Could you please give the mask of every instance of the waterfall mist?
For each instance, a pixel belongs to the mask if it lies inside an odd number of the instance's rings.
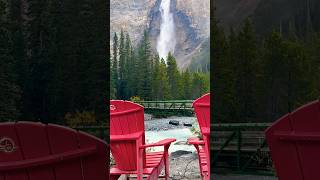
[[[175,45],[176,45],[175,32],[175,26],[173,16],[174,15],[170,12],[170,8],[171,0],[162,0],[161,2],[160,9],[159,9],[161,13],[161,19],[160,34],[158,38],[157,45],[157,51],[160,57],[166,60],[167,56],[169,52],[174,53]]]

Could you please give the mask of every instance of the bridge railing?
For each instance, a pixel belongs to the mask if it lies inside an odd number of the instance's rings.
[[[193,109],[192,106],[193,100],[171,100],[167,101],[140,101],[136,103],[143,105],[145,109],[159,109],[170,110],[179,109],[181,110],[186,109],[190,110]]]
[[[274,175],[274,169],[273,169],[268,146],[265,139],[264,130],[272,124],[266,123],[232,123],[228,124],[211,124],[211,151],[213,155],[211,162],[217,172],[220,169],[226,169],[231,170],[237,173],[252,174]]]

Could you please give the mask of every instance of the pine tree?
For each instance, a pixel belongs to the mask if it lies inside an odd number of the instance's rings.
[[[151,83],[152,78],[151,73],[151,50],[150,43],[148,37],[147,31],[145,29],[144,34],[142,40],[138,49],[138,54],[139,66],[138,68],[139,72],[138,74],[137,91],[138,95],[142,97],[142,99],[147,100],[153,99],[152,98],[152,81]]]
[[[28,70],[26,74],[26,82],[28,82],[24,91],[25,96],[24,101],[24,111],[27,115],[27,119],[39,120],[41,121],[48,122],[49,119],[48,114],[49,109],[48,105],[49,99],[48,93],[49,87],[49,82],[52,78],[52,63],[50,60],[49,56],[50,38],[48,34],[49,30],[49,26],[46,22],[49,20],[48,7],[46,3],[42,1],[38,0],[29,0],[27,2],[29,6],[28,18],[31,18],[26,22],[26,27],[27,39],[28,43],[26,47],[28,54],[27,61],[29,62],[28,66]]]
[[[236,98],[236,103],[238,115],[238,119],[243,119],[249,122],[256,118],[256,113],[255,109],[256,105],[255,90],[256,86],[255,81],[256,83],[256,69],[257,47],[255,34],[251,23],[249,19],[247,19],[244,24],[242,29],[239,33],[238,38],[238,46],[237,50],[238,58],[236,62],[236,67],[235,74],[237,78],[235,84],[236,90],[238,94]]]
[[[10,35],[12,39],[12,55],[16,62],[20,62],[16,64],[16,68],[17,82],[20,87],[24,87],[25,81],[27,66],[25,47],[24,27],[22,16],[25,12],[24,11],[20,5],[20,0],[9,0],[11,1],[7,1],[8,7],[8,29],[11,35]]]
[[[284,41],[285,50],[284,55],[284,59],[286,67],[284,68],[289,71],[282,71],[282,77],[284,77],[284,83],[287,87],[287,98],[285,98],[286,103],[288,108],[286,112],[290,112],[309,101],[313,100],[308,98],[308,94],[312,86],[309,79],[304,78],[309,75],[308,63],[305,50],[303,46],[296,42],[288,41]]]
[[[45,60],[43,59],[47,64],[49,75],[48,79],[42,81],[47,85],[44,95],[46,99],[45,104],[47,111],[43,114],[46,114],[46,117],[40,117],[40,121],[55,122],[62,122],[62,117],[66,108],[60,104],[66,105],[67,98],[63,97],[63,91],[69,86],[62,80],[65,74],[66,62],[66,55],[63,50],[71,45],[66,43],[66,39],[63,31],[67,28],[65,24],[67,20],[63,14],[65,10],[63,4],[56,1],[49,1],[43,4],[44,11],[42,17],[36,18],[34,24],[45,21],[44,29],[47,41],[46,47],[44,47],[47,51],[44,55],[46,56]],[[24,98],[25,99],[24,104],[28,107],[31,92],[33,87],[27,82],[24,91],[26,95]],[[25,108],[24,117],[29,116],[28,119],[35,120],[39,120],[39,115],[35,114],[29,114],[28,108]],[[29,69],[31,64],[29,62],[27,69],[29,73],[28,74],[27,78],[31,79],[34,78],[32,72],[29,72]],[[27,33],[34,33],[35,29],[30,27],[28,22],[27,24]],[[28,56],[28,61],[33,62],[37,61],[34,56]],[[31,44],[26,48],[33,49],[33,45]],[[26,41],[30,42],[30,38],[26,38]],[[41,85],[37,83],[37,85]]]
[[[123,89],[124,93],[124,97],[125,99],[129,99],[132,95],[130,91],[130,86],[128,86],[130,80],[130,76],[132,73],[132,71],[131,66],[133,65],[132,62],[131,52],[132,50],[130,37],[128,33],[126,33],[125,42],[125,62],[123,72],[124,70],[124,75],[123,79],[124,83]]]
[[[117,91],[118,93],[118,98],[121,99],[125,99],[125,90],[126,82],[125,75],[126,57],[125,40],[125,36],[123,30],[121,30],[120,35],[119,53],[119,86]]]
[[[111,70],[112,74],[111,79],[111,88],[112,86],[111,92],[113,92],[111,97],[115,98],[117,97],[118,83],[118,39],[116,31],[114,34],[113,41],[113,52],[112,63]]]
[[[320,82],[319,84],[320,76],[320,50],[319,52],[320,46],[320,34],[318,33],[319,34],[315,34],[313,40],[308,43],[305,46],[306,52],[308,57],[307,58],[308,69],[310,70],[308,75],[305,75],[309,82],[310,82],[310,86],[311,86],[308,93],[306,94],[308,98],[310,101],[314,99],[316,99],[320,97]]]
[[[175,59],[169,51],[169,53],[167,57],[167,71],[169,82],[169,91],[172,99],[180,99],[182,96],[182,87],[180,74],[178,69],[177,64]]]
[[[93,111],[95,116],[96,122],[100,123],[104,123],[107,116],[105,104],[105,98],[107,94],[108,89],[106,84],[107,80],[107,76],[106,65],[108,65],[105,58],[106,56],[106,42],[105,40],[106,36],[105,30],[107,27],[105,20],[107,17],[107,10],[104,6],[106,1],[100,0],[96,0],[92,1],[82,0],[82,3],[79,14],[80,14],[80,22],[78,22],[81,28],[79,30],[82,35],[80,41],[79,55],[81,56],[81,60],[83,64],[81,71],[84,72],[78,77],[81,84],[81,94],[77,98],[79,105],[78,109],[81,111]]]
[[[191,97],[192,89],[192,82],[191,75],[188,69],[182,73],[182,77],[183,91],[183,99],[191,99],[192,95]]]
[[[211,24],[214,38],[212,38],[212,45],[211,62],[213,68],[212,85],[214,95],[216,102],[216,106],[213,106],[214,111],[213,118],[220,122],[225,122],[229,120],[234,118],[234,94],[235,88],[234,84],[235,64],[237,60],[236,58],[237,56],[235,53],[237,46],[237,42],[236,35],[231,27],[229,39],[226,36],[222,28],[219,27],[214,16]]]
[[[158,96],[159,100],[167,100],[171,98],[169,87],[169,81],[167,71],[167,67],[165,62],[164,59],[161,59],[160,65],[159,68],[159,77],[158,75],[159,81],[159,89]]]
[[[160,100],[159,93],[160,95],[160,89],[159,87],[161,79],[160,72],[160,59],[158,53],[154,58],[154,69],[152,83],[152,94],[153,100]]]
[[[0,57],[1,61],[0,70],[0,82],[1,80],[0,89],[0,121],[16,121],[19,117],[21,112],[20,112],[18,104],[20,100],[21,94],[20,88],[17,84],[17,78],[15,69],[16,65],[16,60],[12,54],[13,49],[13,45],[11,34],[9,33],[10,28],[7,17],[9,16],[5,12],[6,7],[7,8],[6,4],[2,1],[0,1]]]
[[[209,82],[210,84],[209,76],[203,73],[195,72],[194,74],[193,72],[192,83],[192,99],[195,99],[202,96],[204,94],[209,92]]]
[[[282,78],[284,78],[283,73],[288,70],[286,64],[284,60],[284,43],[279,32],[273,31],[270,36],[266,41],[264,50],[263,61],[263,67],[262,65],[263,70],[261,80],[259,81],[261,85],[260,89],[262,93],[261,101],[264,102],[262,106],[260,111],[263,115],[267,119],[271,120],[277,118],[278,115],[285,112],[288,108],[286,103],[283,102],[283,101],[287,93],[279,90],[284,88],[284,83]]]
[[[114,72],[113,67],[111,64],[113,64],[113,62],[112,58],[109,59],[110,65],[109,75],[110,79],[110,86],[109,84],[110,88],[109,93],[110,99],[116,99],[116,89],[115,85],[116,81],[113,77]]]
[[[130,54],[130,58],[128,64],[128,85],[129,97],[136,96],[137,94],[137,84],[138,78],[137,80],[137,75],[139,71],[139,63],[137,59],[136,58],[134,47],[131,44]]]

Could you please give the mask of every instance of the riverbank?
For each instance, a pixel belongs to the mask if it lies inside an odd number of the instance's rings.
[[[197,150],[191,145],[187,145],[187,139],[195,135],[190,131],[191,127],[184,126],[183,123],[192,124],[193,126],[197,123],[195,117],[176,117],[176,116],[165,118],[153,118],[148,114],[145,119],[145,123],[146,137],[148,143],[155,142],[167,138],[175,138],[178,140],[172,144],[169,149],[170,155],[170,179],[175,180],[189,179],[196,180],[201,180],[198,161],[198,156],[195,151]],[[168,123],[171,121],[178,121],[180,125],[173,125]],[[154,151],[160,150],[159,148],[155,148]]]
[[[172,129],[191,128],[183,125],[185,123],[194,125],[196,122],[196,118],[194,117],[178,117],[174,116],[165,118],[153,118],[151,115],[145,114],[145,131],[164,131]],[[179,125],[173,125],[169,124],[170,120],[171,122],[172,120],[180,122],[179,123]]]

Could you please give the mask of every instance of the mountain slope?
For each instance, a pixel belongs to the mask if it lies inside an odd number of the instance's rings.
[[[288,33],[290,24],[294,24],[293,28],[296,33],[301,36],[305,35],[306,31],[320,31],[320,0],[216,0],[216,18],[220,21],[219,25],[223,27],[227,30],[232,26],[237,30],[241,24],[246,18],[251,17],[254,24],[258,33],[261,34],[269,33],[274,27],[280,30],[284,33]]]
[[[189,1],[181,0],[171,0],[171,12],[173,13],[176,31],[176,39],[177,43],[175,48],[174,55],[177,60],[178,65],[182,70],[188,67],[197,49],[206,39],[209,39],[210,31],[210,0],[187,0]],[[118,32],[122,29],[128,32],[135,45],[140,41],[144,28],[148,31],[153,51],[156,52],[156,46],[158,37],[160,32],[161,15],[159,8],[161,0],[111,0],[111,13],[110,11],[111,19],[111,37],[113,37],[114,32]]]
[[[227,29],[229,29],[232,25],[232,27],[237,28],[241,23],[244,19],[253,14],[259,4],[262,0],[215,0],[216,14],[217,18],[220,22],[220,25]]]
[[[291,30],[298,35],[305,36],[308,31],[319,31],[320,19],[320,0],[263,0],[257,7],[253,16],[253,18],[256,28],[257,32],[264,34],[270,32],[274,28],[281,29],[281,33],[287,33],[290,31],[289,28],[292,25]]]

